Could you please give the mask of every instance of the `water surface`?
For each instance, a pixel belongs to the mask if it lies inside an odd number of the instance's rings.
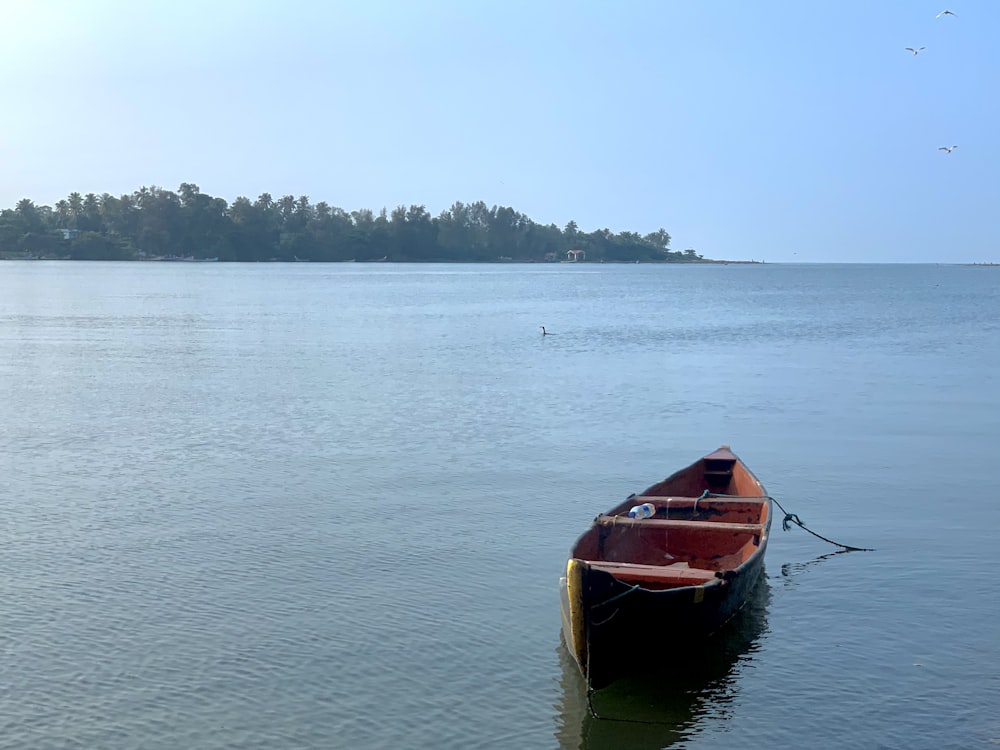
[[[986,748],[1000,743],[1000,586],[995,575],[1000,508],[992,479],[1000,437],[1000,275],[994,268],[950,266],[810,266],[207,264],[0,262],[0,567],[2,571],[0,748],[530,747],[534,748],[731,747],[744,737],[776,747]],[[724,443],[732,445],[783,505],[825,536],[878,551],[827,556],[834,549],[800,530],[772,532],[765,583],[729,638],[680,684],[652,679],[604,695],[592,716],[579,678],[560,645],[557,583],[570,545],[595,514]],[[631,648],[656,642],[640,633]]]

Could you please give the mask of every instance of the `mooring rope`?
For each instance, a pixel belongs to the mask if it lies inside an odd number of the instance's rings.
[[[835,546],[841,547],[846,551],[876,551],[872,548],[864,548],[840,543],[827,538],[813,531],[806,526],[796,514],[787,512],[775,498],[770,496],[762,496],[771,501],[785,514],[782,520],[782,527],[784,531],[789,530],[790,524],[794,524],[816,537]],[[701,497],[704,498],[716,497],[731,498],[737,498],[741,496],[712,493],[706,490]]]
[[[604,601],[593,605],[593,608],[603,607],[616,601],[628,595],[641,588],[640,584],[636,584],[631,587]]]

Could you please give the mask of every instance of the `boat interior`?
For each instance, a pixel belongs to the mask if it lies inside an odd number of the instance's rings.
[[[665,589],[706,584],[724,576],[725,572],[736,568],[757,552],[766,536],[770,509],[769,502],[757,480],[735,459],[716,459],[710,456],[637,495],[632,495],[609,512],[598,517],[573,548],[572,557],[586,561],[592,569],[602,570],[625,582],[651,589]],[[656,511],[650,518],[634,519],[628,516],[629,508],[650,502]],[[706,492],[728,495],[724,497],[705,497]]]

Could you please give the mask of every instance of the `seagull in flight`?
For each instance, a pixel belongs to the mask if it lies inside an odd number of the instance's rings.
[[[954,145],[950,147],[939,147],[938,150],[946,151],[949,155],[953,150],[954,149],[958,147]]]
[[[920,51],[921,51],[927,48],[922,46],[923,47],[917,48],[913,48],[909,47],[905,48],[907,51],[911,51],[915,57]]]
[[[957,15],[953,12],[949,10],[944,10],[937,14],[935,18],[939,18],[945,15],[950,15],[955,16]]]

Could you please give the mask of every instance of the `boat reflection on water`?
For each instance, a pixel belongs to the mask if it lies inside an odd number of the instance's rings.
[[[620,680],[588,697],[584,679],[564,643],[558,648],[562,671],[562,701],[556,708],[558,713],[556,734],[561,750],[620,750],[624,748],[664,748],[686,739],[703,718],[725,719],[738,689],[738,678],[742,666],[753,660],[761,645],[761,639],[766,630],[766,612],[770,597],[770,588],[763,570],[744,609],[710,641],[710,647],[680,648],[671,652],[669,661],[660,668],[652,661],[648,675]],[[655,648],[655,639],[648,643],[638,633],[634,643],[623,644],[623,648]]]

